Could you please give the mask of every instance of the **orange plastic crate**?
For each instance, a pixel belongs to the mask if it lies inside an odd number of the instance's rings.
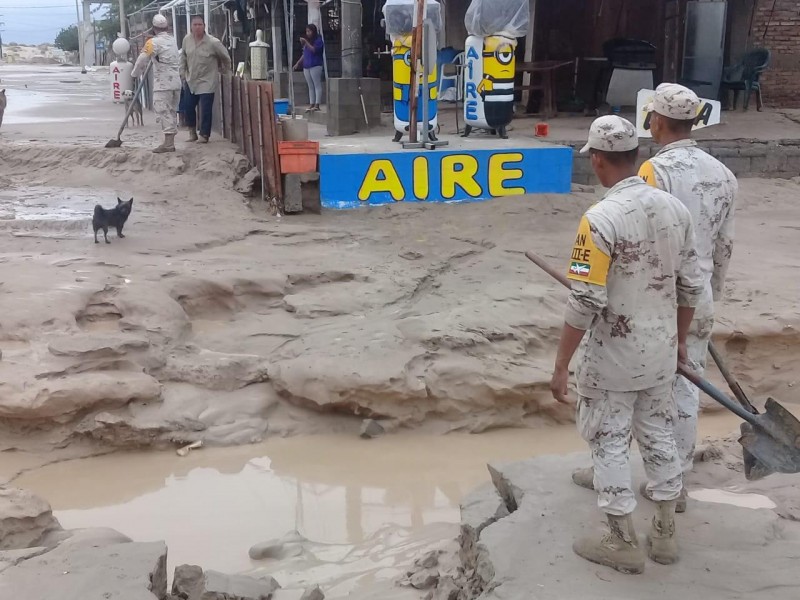
[[[281,174],[298,173],[305,173],[317,171],[317,163],[319,152],[319,142],[311,141],[280,141],[278,150],[280,161]]]

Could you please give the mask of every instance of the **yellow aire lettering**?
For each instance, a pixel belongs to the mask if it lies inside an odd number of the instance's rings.
[[[489,194],[494,197],[525,194],[524,188],[518,187],[506,187],[505,183],[509,181],[520,180],[523,176],[523,171],[518,168],[508,168],[507,165],[512,164],[520,164],[524,156],[520,153],[505,153],[501,154],[495,154],[490,157],[488,174]]]
[[[441,180],[442,196],[447,199],[451,199],[455,197],[456,193],[456,186],[461,187],[468,196],[475,197],[482,195],[482,190],[475,177],[478,171],[479,166],[478,161],[474,156],[466,155],[447,155],[442,158],[441,167]]]
[[[413,162],[413,187],[415,197],[420,200],[426,200],[429,196],[429,167],[427,158],[423,156],[417,156]]]
[[[359,190],[358,197],[360,201],[368,201],[371,196],[376,193],[389,193],[394,201],[399,201],[405,199],[405,191],[395,168],[391,161],[387,159],[379,159],[373,161],[370,165]]]

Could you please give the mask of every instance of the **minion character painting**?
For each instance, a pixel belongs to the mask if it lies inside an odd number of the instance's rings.
[[[411,35],[397,36],[392,43],[393,84],[393,101],[395,134],[394,141],[399,142],[408,131],[411,118],[410,113],[411,73]],[[434,66],[429,74],[428,81],[428,114],[430,135],[431,139],[436,139],[434,133],[437,127],[438,70]],[[416,116],[419,128],[422,129],[423,113],[422,105],[423,99],[422,73],[418,73]]]
[[[465,17],[465,25],[470,34],[465,43],[464,99],[465,137],[475,128],[484,129],[507,139],[506,128],[513,118],[516,39],[526,34],[529,23],[529,0],[472,0]]]
[[[423,98],[423,73],[418,70],[414,86],[411,81],[411,59],[412,31],[414,27],[414,15],[416,2],[412,0],[386,0],[383,10],[386,32],[392,43],[393,106],[395,135],[393,141],[398,142],[408,133],[411,120],[410,105],[412,90],[417,94],[416,116],[419,131],[423,131],[423,102],[427,102],[428,130],[430,139],[436,140],[434,133],[438,127],[437,111],[438,99],[438,70],[434,43],[430,49],[430,56],[421,57],[428,66],[428,91],[427,98]],[[441,7],[437,0],[425,0],[425,23],[428,31],[438,33],[442,31]]]

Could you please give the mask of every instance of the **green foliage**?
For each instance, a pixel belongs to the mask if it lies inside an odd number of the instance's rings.
[[[55,39],[54,44],[56,47],[69,52],[74,52],[79,50],[79,43],[77,27],[76,25],[72,25],[61,29]]]

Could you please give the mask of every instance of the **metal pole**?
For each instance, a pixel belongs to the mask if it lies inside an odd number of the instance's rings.
[[[414,20],[415,21],[413,29],[410,54],[410,77],[409,100],[409,143],[403,147],[418,144],[417,129],[417,120],[416,116],[417,108],[419,84],[418,83],[419,73],[417,68],[420,61],[421,48],[422,26],[425,10],[425,0],[417,0],[415,5]]]
[[[79,0],[75,0],[76,12],[76,23],[79,49],[79,58],[81,69],[81,73],[86,74],[84,55],[84,49],[83,38],[79,5]]]
[[[279,22],[279,4],[278,0],[272,0],[272,9],[270,13],[272,36],[273,70],[273,84],[276,97],[283,97],[283,91],[281,85],[281,78],[280,74],[284,73],[282,48],[283,46],[282,33],[282,29]]]
[[[210,20],[210,5],[209,0],[204,0],[204,21],[206,25],[206,32],[211,34],[210,25],[209,18]]]
[[[425,19],[422,26],[422,50],[421,54],[423,79],[422,84],[422,124],[423,130],[420,142],[424,144],[430,141],[429,114],[429,80],[428,48],[429,38],[429,22]]]
[[[177,17],[176,8],[173,4],[172,8],[171,6],[172,16],[173,32],[176,38],[176,44],[177,42]]]
[[[185,0],[186,20],[186,36],[191,32],[191,9],[189,0]],[[177,31],[173,32],[177,45]]]
[[[125,0],[119,0],[119,8],[120,30],[120,34],[122,38],[127,38],[125,4]]]
[[[294,16],[293,3],[292,1],[291,13],[288,5],[287,0],[283,0],[284,15],[285,21],[287,40],[286,44],[287,48],[289,68],[288,73],[289,97],[291,109],[291,115],[294,120],[295,117],[295,104],[293,78],[294,61],[293,60],[293,36]]]

